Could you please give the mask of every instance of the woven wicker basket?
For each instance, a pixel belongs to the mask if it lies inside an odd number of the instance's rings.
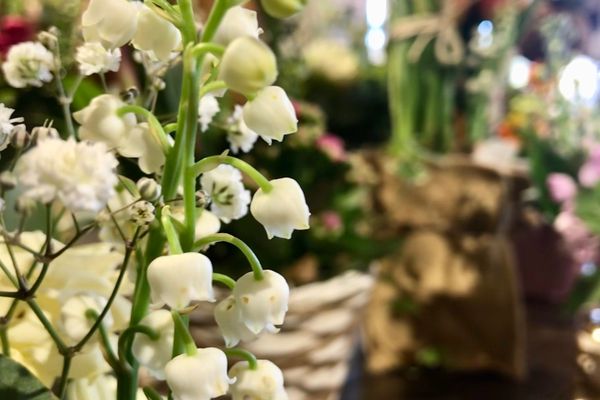
[[[309,284],[291,290],[289,309],[283,329],[277,334],[263,334],[254,342],[244,343],[243,347],[254,353],[259,358],[268,359],[276,363],[283,371],[290,400],[334,400],[339,398],[339,394],[347,376],[349,361],[355,347],[357,337],[356,333],[363,309],[369,298],[370,290],[373,284],[373,278],[369,275],[356,272],[349,272],[326,281]],[[223,346],[223,340],[213,318],[213,304],[204,303],[191,316],[191,331],[200,346]]]

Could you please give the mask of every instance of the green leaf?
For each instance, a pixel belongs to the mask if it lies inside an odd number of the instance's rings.
[[[34,376],[24,367],[8,357],[0,355],[0,399],[21,400],[57,400],[57,398]]]
[[[591,190],[580,191],[576,200],[576,215],[583,220],[587,227],[595,234],[600,234],[600,186],[599,186]]]

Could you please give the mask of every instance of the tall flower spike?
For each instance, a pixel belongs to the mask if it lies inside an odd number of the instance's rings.
[[[239,278],[233,291],[233,295],[239,308],[240,316],[244,323],[252,333],[258,334],[263,330],[276,331],[275,325],[282,325],[288,308],[289,294],[289,287],[285,279],[279,274],[270,270],[264,270],[262,280],[256,280],[252,271]]]
[[[208,400],[212,398],[218,397],[226,394],[229,386],[234,381],[227,376],[227,359],[225,354],[220,350],[216,348],[199,348],[196,354],[192,356],[186,354],[182,354],[174,358],[166,365],[165,370],[166,379],[175,400]]]
[[[255,132],[270,145],[272,140],[282,141],[285,135],[293,133],[297,131],[297,119],[293,105],[282,88],[275,86],[270,86],[261,90],[253,100],[247,102],[243,108],[243,118],[248,128]]]
[[[256,369],[250,369],[248,361],[237,362],[230,370],[228,375],[236,381],[230,386],[230,392],[233,400],[244,400],[248,399],[261,400],[287,400],[288,396],[284,388],[284,380],[282,372],[275,364],[267,360],[257,360],[257,365]]]
[[[309,220],[310,212],[305,200],[304,194],[301,188],[297,182],[290,178],[282,178],[269,181],[273,188],[267,193],[261,188],[255,193],[251,203],[251,212],[255,219],[263,225],[269,238],[278,237],[290,240],[293,230],[305,230],[309,228]]]
[[[265,87],[272,84],[276,79],[278,73],[275,55],[267,45],[258,39],[248,36],[243,36],[234,40],[226,49],[220,64],[219,73],[219,79],[225,81],[226,85],[230,89],[248,96],[253,96],[259,91]]]
[[[174,255],[162,256],[152,261],[148,267],[147,277],[150,287],[151,295],[155,308],[166,304],[173,309],[182,309],[188,306],[192,300],[215,302],[212,284],[212,262],[205,256],[198,253],[186,253]]]
[[[215,320],[220,329],[225,341],[226,347],[234,347],[241,341],[249,342],[256,339],[257,335],[248,329],[248,328],[242,320],[239,308],[233,295],[230,296],[218,303],[214,311]]]
[[[146,335],[142,334],[137,334],[134,339],[132,345],[132,351],[137,361],[142,365],[147,368],[154,377],[161,380],[165,379],[165,375],[164,370],[167,363],[171,360],[174,335],[174,324],[170,312],[166,310],[157,310],[147,315],[140,323],[140,325],[148,326],[157,332],[159,336],[158,340],[153,340]]]

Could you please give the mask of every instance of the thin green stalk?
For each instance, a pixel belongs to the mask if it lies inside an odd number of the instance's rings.
[[[179,254],[183,253],[181,245],[174,225],[173,224],[169,210],[169,206],[164,206],[161,217],[161,222],[165,235],[166,235],[170,253],[173,254]]]
[[[182,342],[185,354],[189,356],[193,356],[197,354],[197,348],[195,343],[190,333],[189,332],[187,324],[184,321],[178,311],[172,309],[171,313],[175,327],[175,336],[179,338]],[[182,353],[174,354],[172,355],[175,356]],[[174,353],[175,351],[175,344],[174,346]]]
[[[202,35],[202,41],[207,42],[211,41],[216,31],[228,8],[229,4],[229,0],[216,0],[210,13],[203,30]]]
[[[118,116],[122,116],[126,114],[131,113],[137,114],[143,116],[147,121],[151,129],[151,132],[155,138],[161,145],[164,155],[168,154],[171,145],[165,132],[162,126],[154,114],[148,110],[142,107],[134,105],[127,105],[120,108],[117,112]]]
[[[59,381],[58,396],[60,400],[66,399],[66,391],[68,384],[68,377],[71,365],[73,354],[67,354],[63,356],[63,365],[60,379]]]
[[[181,13],[183,26],[183,30],[182,32],[185,44],[195,42],[197,38],[195,21],[192,0],[178,0],[179,9]]]
[[[8,334],[7,330],[8,328],[7,324],[3,322],[0,326],[0,338],[2,349],[2,354],[9,357],[11,356]]]
[[[205,172],[207,172],[215,168],[221,164],[228,164],[240,170],[246,174],[266,193],[270,192],[273,188],[273,186],[269,180],[251,165],[244,161],[235,157],[224,155],[219,155],[213,156],[206,157],[194,164],[191,168],[195,177]]]
[[[210,82],[206,84],[201,88],[200,93],[200,98],[213,91],[225,89],[227,88],[227,86],[224,81],[218,80],[220,81],[216,81]]]
[[[257,370],[257,359],[253,354],[248,351],[238,348],[228,348],[223,350],[227,356],[232,357],[244,359],[248,362],[250,370]]]
[[[223,274],[217,273],[213,273],[212,276],[212,280],[216,282],[219,282],[223,284],[232,290],[235,288],[236,282],[235,280],[228,276]]]
[[[142,325],[136,325],[127,328],[126,330],[122,332],[119,338],[118,343],[118,357],[122,365],[126,363],[131,364],[133,361],[133,356],[131,353],[131,344],[136,333],[143,334],[147,336],[152,340],[157,340],[160,338],[160,334],[156,331],[148,326]]]
[[[227,242],[237,247],[242,252],[249,262],[252,268],[256,280],[263,280],[263,269],[258,258],[247,244],[235,236],[225,233],[217,233],[215,234],[209,235],[195,242],[193,248],[196,250],[200,249],[210,244],[220,242]]]
[[[108,333],[103,325],[101,324],[98,329],[99,333],[100,333],[101,343],[105,351],[106,359],[109,364],[114,371],[118,371],[120,367],[120,363],[113,350]],[[97,320],[99,316],[97,312],[92,309],[88,309],[85,314],[88,319],[92,321]]]
[[[51,323],[47,318],[41,308],[33,298],[27,298],[26,302],[49,334],[56,345],[58,349],[60,354],[66,354],[68,350],[68,347],[60,337],[55,329]]]

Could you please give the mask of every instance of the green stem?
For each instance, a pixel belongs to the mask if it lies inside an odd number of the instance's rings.
[[[148,400],[161,400],[163,399],[159,393],[154,389],[151,387],[144,387],[143,390],[144,394]]]
[[[0,338],[2,349],[2,354],[6,356],[10,357],[10,347],[8,335],[8,331],[7,333],[8,328],[7,324],[3,322],[1,326],[0,327]]]
[[[170,207],[166,206],[162,208],[161,223],[165,234],[166,235],[170,253],[173,254],[181,254],[183,253],[182,249],[176,229],[171,220]]]
[[[210,82],[206,84],[201,88],[200,93],[200,98],[213,91],[225,89],[227,88],[227,86],[224,81],[218,80],[220,81],[216,81]]]
[[[195,163],[192,167],[193,174],[196,176],[209,171],[215,168],[220,164],[228,164],[240,170],[249,176],[265,193],[269,193],[273,188],[273,186],[269,180],[251,165],[244,161],[238,158],[226,155],[219,155],[213,156],[206,157]]]
[[[171,145],[165,132],[162,126],[154,114],[148,110],[142,107],[134,105],[127,105],[120,108],[117,112],[118,115],[122,117],[126,114],[131,113],[137,114],[145,117],[150,127],[151,132],[154,137],[160,144],[164,154],[168,154]]]
[[[226,275],[218,273],[213,273],[212,276],[212,280],[216,282],[219,282],[225,285],[230,289],[233,290],[236,284],[236,281],[230,277]]]
[[[71,365],[73,354],[66,354],[63,358],[63,365],[61,375],[59,382],[58,396],[60,400],[66,399],[66,391],[68,384],[68,377]]]
[[[120,364],[118,359],[113,351],[109,336],[104,326],[102,323],[98,329],[101,339],[101,343],[105,351],[107,361],[113,370],[116,371],[120,369]],[[88,309],[85,314],[88,319],[92,321],[97,320],[99,316],[97,312],[92,309]]]
[[[55,343],[58,349],[60,354],[66,354],[68,349],[67,345],[66,345],[45,315],[41,308],[33,298],[26,299],[26,301],[30,308],[34,313],[42,324],[51,337]]]
[[[229,0],[216,0],[212,8],[204,27],[201,38],[203,42],[210,42],[215,34],[220,23],[229,7]]]
[[[235,236],[225,233],[216,233],[202,238],[195,242],[193,248],[196,249],[200,249],[210,244],[220,242],[227,242],[237,247],[242,252],[249,262],[252,268],[256,280],[263,280],[263,269],[259,260],[250,247],[244,242]]]
[[[183,320],[181,316],[178,311],[172,309],[171,313],[175,327],[175,336],[181,340],[184,348],[185,354],[189,356],[193,356],[197,354],[197,348],[195,343],[188,329],[187,324]],[[174,351],[175,353],[175,344],[174,346]],[[176,354],[172,355],[176,357]]]
[[[125,363],[132,364],[134,360],[133,356],[131,353],[131,344],[136,333],[143,334],[147,336],[152,340],[157,340],[160,338],[160,334],[156,331],[148,326],[142,325],[136,325],[127,328],[126,330],[122,332],[119,338],[118,343],[118,355],[120,362],[124,365]]]
[[[227,356],[232,357],[244,359],[248,362],[250,370],[256,370],[258,366],[257,365],[257,360],[255,356],[251,353],[249,351],[237,348],[228,348],[223,350]]]
[[[211,53],[217,56],[221,56],[225,52],[225,48],[221,45],[213,43],[199,43],[192,48],[192,56],[197,59],[202,59],[206,53]]]
[[[195,21],[193,7],[191,0],[178,0],[179,9],[181,13],[182,18],[183,26],[182,34],[184,39],[184,43],[188,43],[195,42],[197,38]]]

